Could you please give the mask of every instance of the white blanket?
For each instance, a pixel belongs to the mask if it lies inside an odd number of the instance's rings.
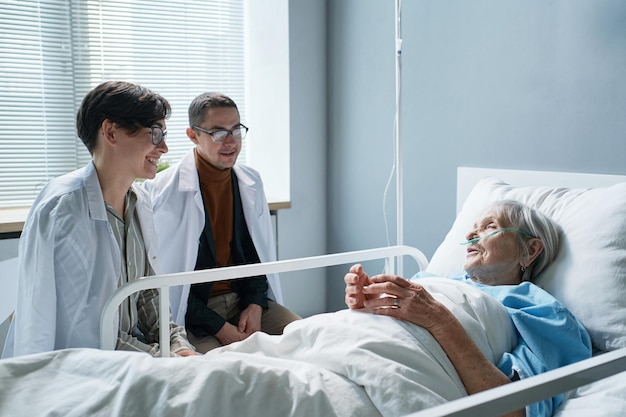
[[[212,351],[201,357],[179,358],[153,358],[142,353],[111,352],[83,349],[52,352],[0,361],[0,415],[46,415],[81,416],[89,415],[194,416],[399,416],[466,395],[459,377],[443,351],[428,332],[419,327],[387,317],[346,310],[312,317],[290,324],[282,337],[256,333],[245,341]],[[495,361],[516,343],[512,326],[504,308],[495,300],[474,287],[446,279],[429,279],[419,281],[452,310],[487,357]]]
[[[602,379],[568,392],[565,397],[565,400],[554,414],[554,417],[587,417],[591,416],[614,417],[624,417],[626,414],[626,372],[622,372],[607,378]]]

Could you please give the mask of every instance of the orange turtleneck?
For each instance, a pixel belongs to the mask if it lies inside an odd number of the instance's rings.
[[[196,150],[195,155],[196,166],[199,174],[200,186],[204,200],[205,210],[210,220],[215,247],[215,258],[218,266],[227,266],[232,263],[231,252],[231,243],[233,236],[233,204],[231,168],[224,170],[217,169],[201,157]],[[211,295],[216,295],[231,292],[230,281],[219,281],[212,284]]]

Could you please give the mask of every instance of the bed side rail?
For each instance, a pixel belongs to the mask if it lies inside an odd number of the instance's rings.
[[[136,292],[148,289],[158,289],[160,297],[159,316],[159,322],[160,340],[169,340],[169,319],[170,315],[169,302],[169,287],[178,285],[217,281],[269,274],[304,270],[373,260],[388,259],[388,265],[394,265],[394,260],[406,256],[412,257],[416,262],[419,270],[424,270],[428,264],[427,258],[418,248],[402,245],[307,257],[262,263],[225,267],[205,270],[145,277],[131,282],[117,289],[107,302],[101,315],[100,343],[103,350],[114,350],[117,338],[117,327],[114,322],[120,305],[124,299]],[[170,356],[169,343],[161,343],[161,354],[165,357]]]
[[[522,409],[527,405],[565,392],[613,375],[626,371],[626,347],[601,354],[591,358],[538,375],[498,387],[405,416],[403,417],[470,417],[474,416],[489,417],[496,417],[518,409]]]

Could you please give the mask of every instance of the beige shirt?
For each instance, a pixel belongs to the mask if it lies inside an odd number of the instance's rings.
[[[126,299],[120,306],[120,315],[118,339],[116,349],[121,350],[144,351],[156,357],[160,354],[158,339],[159,335],[158,313],[159,301],[159,294],[156,288],[135,293]],[[149,265],[137,214],[135,208],[138,196],[130,189],[126,196],[125,212],[123,219],[110,205],[106,204],[107,216],[120,249],[121,259],[121,273],[119,285],[123,285],[131,281],[154,274]],[[194,350],[189,342],[184,328],[170,321],[170,342],[172,354],[184,349]]]

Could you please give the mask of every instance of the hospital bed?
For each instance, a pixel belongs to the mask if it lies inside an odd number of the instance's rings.
[[[392,272],[394,261],[406,257],[416,264],[415,271],[424,269],[439,276],[450,276],[462,270],[464,251],[459,244],[484,207],[491,201],[505,198],[518,199],[538,208],[554,218],[563,229],[564,237],[561,249],[554,263],[542,274],[538,283],[571,309],[589,330],[596,350],[593,358],[511,384],[406,415],[411,417],[442,416],[496,416],[558,393],[566,393],[565,400],[554,415],[560,417],[604,416],[609,417],[624,416],[626,407],[626,270],[626,176],[617,176],[458,168],[457,219],[429,263],[419,249],[403,246],[381,248],[250,265],[145,278],[118,289],[103,312],[101,324],[102,349],[112,349],[115,342],[115,317],[120,302],[128,295],[145,288],[159,288],[162,298],[162,312],[168,312],[168,287],[173,284],[199,282],[350,264],[384,259],[386,267]],[[154,359],[138,354],[130,355],[120,352],[78,350],[56,354],[36,354],[35,364],[25,369],[42,369],[42,363],[61,363],[69,357],[83,355],[89,361],[105,363],[117,354],[128,367],[143,368],[154,373],[159,361],[182,360],[175,358]],[[0,361],[0,379],[4,386],[6,374]],[[235,400],[237,394],[222,391],[221,396]],[[0,394],[0,415],[7,399]],[[14,374],[13,384],[18,384],[22,375]],[[81,369],[81,378],[89,374],[89,369]],[[61,405],[66,398],[59,396],[56,401]],[[12,362],[29,360],[16,358]],[[157,409],[149,415],[159,415]]]

